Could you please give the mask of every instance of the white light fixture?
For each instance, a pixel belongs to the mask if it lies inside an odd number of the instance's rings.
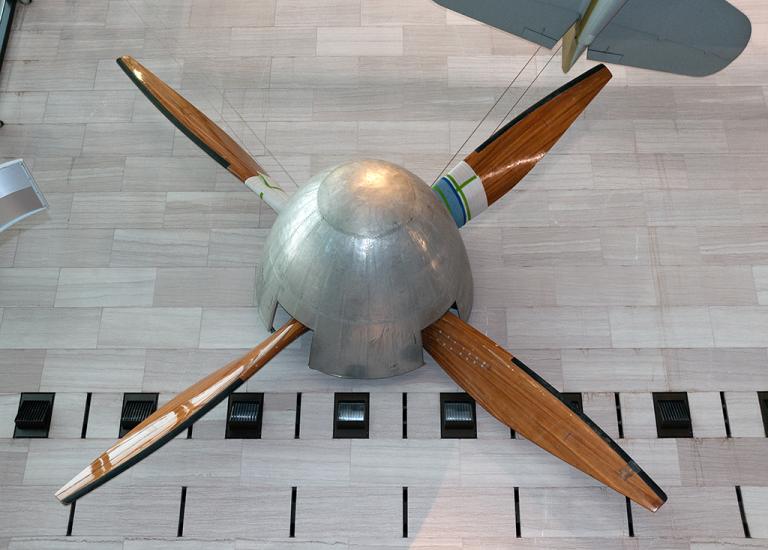
[[[48,204],[38,186],[22,159],[0,164],[0,232],[31,215],[48,208]]]

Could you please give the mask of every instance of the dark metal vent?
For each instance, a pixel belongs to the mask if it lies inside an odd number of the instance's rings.
[[[334,403],[334,438],[358,438],[365,439],[369,437],[369,402],[370,398],[368,393],[336,393]]]
[[[15,422],[14,438],[44,438],[48,437],[51,422],[54,397],[54,393],[24,393],[21,396]]]
[[[583,401],[582,394],[574,392],[572,393],[561,393],[561,398],[563,402],[567,405],[575,412],[579,414],[583,414]]]
[[[766,437],[768,437],[768,391],[764,392],[758,392],[758,399],[759,399],[762,416]]]
[[[689,438],[693,436],[692,431],[692,425],[687,394],[682,392],[680,393],[654,393],[653,398],[658,437],[663,438]]]
[[[476,407],[474,399],[465,393],[441,393],[440,399],[441,419],[441,438],[477,438],[476,419]]]
[[[123,405],[121,415],[119,437],[122,437],[137,426],[157,410],[158,394],[146,393],[124,393]]]
[[[262,422],[263,416],[263,393],[234,393],[229,396],[226,431],[225,437],[229,439],[257,439],[261,437]]]

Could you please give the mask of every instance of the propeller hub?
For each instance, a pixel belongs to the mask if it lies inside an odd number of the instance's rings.
[[[259,310],[268,327],[272,325],[278,304],[291,316],[314,331],[310,353],[310,367],[337,376],[357,378],[383,378],[407,372],[423,365],[421,331],[439,318],[455,304],[462,319],[470,314],[472,299],[472,280],[467,253],[457,227],[445,206],[426,183],[404,168],[380,160],[363,160],[340,165],[317,175],[295,193],[280,213],[266,242],[257,291]]]

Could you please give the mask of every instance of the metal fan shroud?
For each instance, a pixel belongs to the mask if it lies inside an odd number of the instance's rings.
[[[317,175],[295,193],[279,215],[266,242],[257,285],[256,297],[262,319],[271,329],[278,303],[291,316],[314,331],[309,360],[310,367],[335,376],[358,378],[380,378],[398,375],[415,369],[423,364],[422,330],[437,320],[455,304],[462,319],[467,319],[472,308],[473,285],[467,252],[455,222],[437,196],[425,182],[404,168],[380,160],[364,160],[342,164]]]

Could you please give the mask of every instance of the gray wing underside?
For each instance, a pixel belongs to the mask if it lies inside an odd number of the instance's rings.
[[[750,20],[740,11],[724,0],[629,0],[614,18],[598,35],[588,49],[588,59],[693,76],[704,76],[712,74],[724,68],[745,49],[751,34]]]
[[[587,0],[435,0],[439,5],[551,49],[578,19]]]

